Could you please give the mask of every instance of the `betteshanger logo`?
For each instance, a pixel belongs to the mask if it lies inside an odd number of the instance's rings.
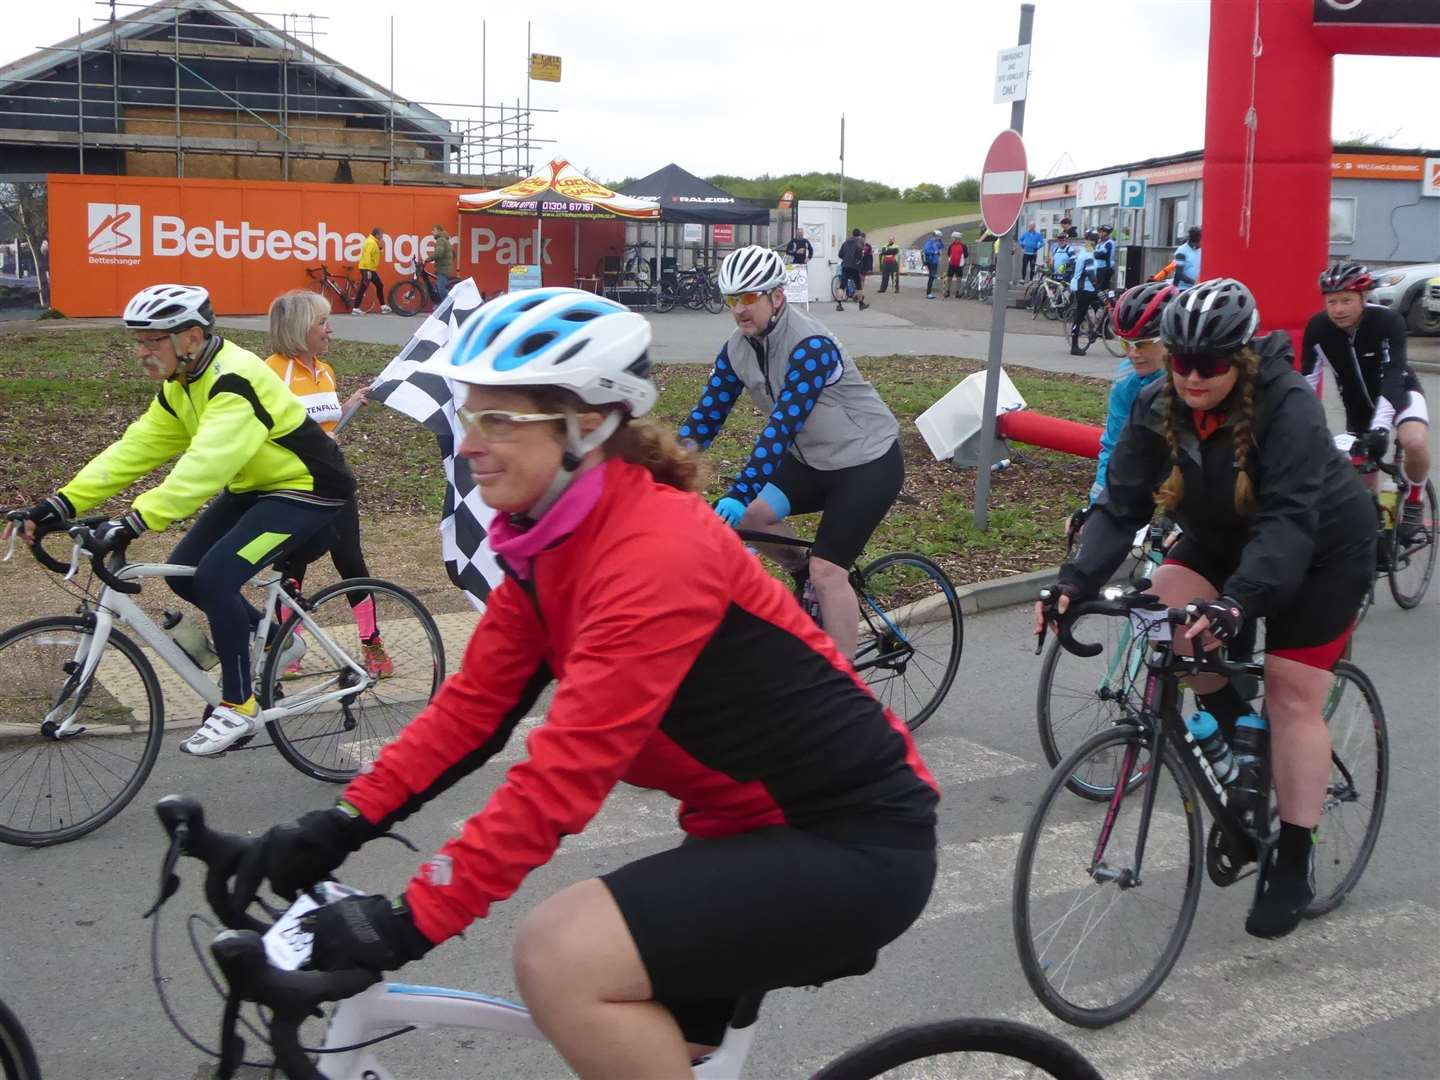
[[[131,204],[97,203],[88,203],[88,252],[92,255],[128,256],[137,257],[141,255],[141,209],[139,205]]]

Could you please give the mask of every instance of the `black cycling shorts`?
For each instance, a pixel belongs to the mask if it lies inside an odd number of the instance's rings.
[[[1288,607],[1266,616],[1265,653],[1281,653],[1306,663],[1306,650],[1316,650],[1315,656],[1330,656],[1329,646],[1347,636],[1373,581],[1376,564],[1374,529],[1346,546],[1312,563]],[[1167,553],[1165,563],[1177,563],[1201,575],[1219,592],[1238,565],[1217,555],[1186,534]],[[1329,664],[1315,664],[1328,669]]]
[[[847,842],[791,827],[772,827],[715,839],[689,838],[679,847],[632,862],[600,878],[614,897],[649,975],[654,999],[671,1010],[689,1043],[720,1044],[739,997],[752,992],[820,984],[844,976],[864,974],[875,965],[877,952],[914,923],[928,901],[936,871],[933,829],[904,827],[917,844],[913,849]]]
[[[947,279],[952,278],[958,278],[964,275],[964,267],[951,265],[947,270]]]
[[[843,567],[850,567],[859,557],[874,530],[887,513],[901,489],[904,479],[903,457],[897,439],[886,452],[870,462],[839,470],[820,470],[802,462],[792,453],[787,453],[769,482],[785,494],[792,514],[822,512],[811,554]]]
[[[841,272],[842,281],[852,282],[859,289],[862,285],[862,276],[861,272],[858,268],[846,267],[842,267]]]

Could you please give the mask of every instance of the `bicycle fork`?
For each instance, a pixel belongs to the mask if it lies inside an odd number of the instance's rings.
[[[1165,748],[1165,724],[1154,724],[1149,745],[1150,763],[1145,780],[1132,867],[1110,867],[1103,859],[1122,803],[1125,798],[1145,744],[1142,738],[1143,728],[1136,728],[1136,737],[1126,745],[1100,834],[1096,842],[1089,874],[1096,883],[1114,883],[1124,890],[1142,885],[1142,869],[1148,832],[1161,774],[1160,762]],[[1150,672],[1145,693],[1145,708],[1153,716],[1158,712],[1162,717],[1177,708],[1179,687]]]
[[[89,630],[82,634],[72,659],[63,667],[69,677],[61,687],[41,724],[41,734],[56,741],[81,735],[86,729],[76,723],[76,718],[90,692],[97,667],[106,646],[113,623],[112,615],[102,609],[86,613],[85,617],[91,624]]]

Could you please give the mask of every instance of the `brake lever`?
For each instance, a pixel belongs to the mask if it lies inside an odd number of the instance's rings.
[[[175,827],[161,870],[161,882],[157,898],[150,908],[141,916],[144,920],[156,915],[165,902],[177,892],[180,884],[180,879],[175,869],[189,834],[189,826],[182,822]]]
[[[15,522],[13,527],[10,532],[9,541],[6,552],[3,558],[0,562],[7,562],[12,561],[16,551],[19,538],[19,534],[22,527],[19,522]]]
[[[77,538],[72,548],[71,558],[69,568],[63,579],[67,581],[74,579],[77,575],[79,571],[81,559],[84,552],[83,542]]]

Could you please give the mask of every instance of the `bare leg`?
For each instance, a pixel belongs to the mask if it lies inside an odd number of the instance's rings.
[[[652,1000],[650,980],[628,928],[609,890],[597,879],[588,879],[552,895],[523,920],[517,939],[514,960],[517,985],[539,1028],[583,1080],[691,1080],[691,1056],[679,1027],[668,1010]]]
[[[1418,420],[1409,420],[1400,424],[1396,433],[1397,442],[1404,450],[1403,473],[1411,483],[1423,485],[1429,474],[1430,464],[1430,454],[1428,444],[1428,425]]]
[[[1319,822],[1331,768],[1331,745],[1323,714],[1324,703],[1333,683],[1333,673],[1285,658],[1267,654],[1265,661],[1265,705],[1271,733],[1272,769],[1276,787],[1281,821],[1313,829]]]
[[[756,498],[747,508],[738,525],[740,529],[772,533],[779,536],[796,537],[794,531],[777,516],[773,508],[764,499]],[[807,557],[805,548],[793,545],[760,543],[755,545],[765,556],[790,573],[797,573],[804,567]]]
[[[1215,589],[1203,576],[1188,568],[1177,564],[1166,564],[1157,568],[1152,576],[1151,592],[1158,596],[1169,607],[1181,607],[1196,599],[1214,599],[1217,594]],[[1185,681],[1197,694],[1208,694],[1220,689],[1227,682],[1223,675],[1208,674],[1191,677]],[[1192,655],[1195,642],[1185,640],[1178,631],[1175,635],[1175,651],[1182,655]]]
[[[849,582],[849,569],[813,556],[810,559],[810,575],[819,601],[824,629],[831,636],[840,654],[853,661],[858,639],[859,604],[855,593]]]

